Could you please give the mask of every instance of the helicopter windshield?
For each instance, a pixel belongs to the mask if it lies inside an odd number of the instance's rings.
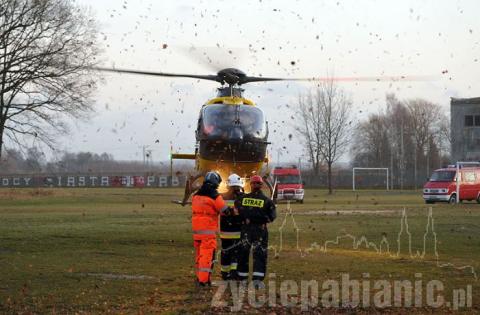
[[[232,105],[216,104],[207,106],[203,109],[200,124],[200,140],[208,139],[212,140],[214,139],[230,141],[265,141],[268,133],[265,119],[262,111],[258,108],[248,105]]]

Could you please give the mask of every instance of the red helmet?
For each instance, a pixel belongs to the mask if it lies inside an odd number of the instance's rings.
[[[263,180],[261,176],[257,175],[255,175],[250,178],[250,183],[252,184],[256,183],[261,184],[263,184]]]

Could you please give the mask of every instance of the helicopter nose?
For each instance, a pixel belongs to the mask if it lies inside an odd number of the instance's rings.
[[[232,128],[229,134],[229,140],[235,142],[239,142],[243,140],[243,131],[239,128]]]

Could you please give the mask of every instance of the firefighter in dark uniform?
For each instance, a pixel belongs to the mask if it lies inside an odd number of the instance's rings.
[[[236,209],[234,209],[235,202],[239,200],[243,194],[243,181],[240,176],[236,174],[232,174],[228,178],[227,182],[228,190],[223,196],[227,204],[233,211],[221,215],[220,220],[220,234],[222,250],[221,253],[221,274],[223,280],[233,280],[237,279],[238,256],[241,233],[241,219]]]
[[[240,280],[247,280],[249,275],[249,261],[250,251],[253,251],[253,268],[252,279],[256,288],[264,288],[263,278],[265,278],[267,262],[268,246],[268,235],[267,224],[274,221],[276,217],[276,209],[272,200],[262,193],[263,180],[260,176],[256,175],[251,177],[250,181],[252,192],[241,197],[238,203],[238,210],[242,220],[241,246],[240,249],[237,273]]]

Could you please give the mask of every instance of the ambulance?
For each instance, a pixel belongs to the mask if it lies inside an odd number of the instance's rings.
[[[457,177],[457,169],[455,165],[449,165],[448,167],[435,170],[427,183],[423,186],[423,197],[426,203],[447,202],[452,204],[456,203],[457,187],[456,183]],[[464,166],[459,169],[459,200],[477,201],[477,203],[480,203],[480,167]]]

